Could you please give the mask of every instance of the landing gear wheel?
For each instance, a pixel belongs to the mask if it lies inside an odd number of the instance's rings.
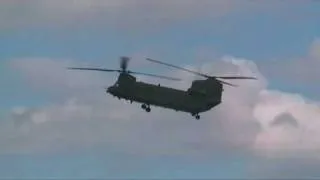
[[[200,115],[195,113],[192,113],[192,116],[196,118],[198,121],[200,119]]]
[[[151,112],[151,110],[150,106],[146,104],[142,104],[141,107],[143,109],[147,112]]]

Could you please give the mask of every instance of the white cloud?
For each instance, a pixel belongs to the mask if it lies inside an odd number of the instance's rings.
[[[37,108],[19,107],[13,108],[10,117],[0,122],[0,154],[6,154],[48,152],[101,147],[113,151],[144,155],[159,155],[166,154],[192,157],[207,156],[218,153],[225,153],[240,154],[244,151],[249,152],[253,161],[248,170],[250,177],[284,177],[308,177],[310,172],[314,178],[320,174],[313,169],[319,162],[320,141],[316,138],[320,136],[320,103],[308,99],[299,94],[294,94],[268,89],[268,82],[253,61],[226,56],[219,61],[214,61],[202,64],[200,68],[190,65],[194,69],[201,69],[202,72],[217,75],[246,75],[258,77],[259,81],[229,81],[240,86],[236,87],[226,87],[221,105],[202,115],[202,120],[195,121],[191,115],[154,107],[150,114],[144,112],[138,104],[131,104],[106,95],[101,86],[113,84],[113,78],[109,78],[104,74],[88,72],[66,71],[65,67],[76,63],[69,60],[58,60],[35,58],[13,60],[10,64],[12,69],[22,74],[33,88],[41,88],[61,98],[52,104]],[[199,78],[184,72],[174,72],[171,76],[178,76],[191,80]],[[187,88],[190,82],[183,82],[179,84],[173,83],[168,85],[183,89]],[[151,82],[155,80],[144,78]],[[293,174],[288,169],[294,170]]]
[[[148,153],[194,153],[201,154],[205,152],[209,153],[221,149],[239,148],[254,151],[263,155],[276,155],[317,152],[320,148],[320,143],[317,139],[320,134],[320,124],[317,120],[320,116],[320,109],[317,102],[313,102],[300,95],[287,93],[268,89],[268,83],[253,61],[224,56],[221,61],[215,61],[204,64],[201,68],[203,72],[219,75],[246,75],[258,77],[259,81],[231,81],[240,87],[226,87],[223,98],[223,103],[209,112],[202,114],[202,121],[195,121],[189,114],[179,113],[164,109],[154,108],[151,114],[144,113],[137,104],[131,105],[107,95],[99,85],[112,85],[112,81],[99,74],[88,72],[67,72],[64,67],[72,63],[68,61],[44,59],[25,59],[12,61],[11,66],[16,70],[22,73],[34,87],[48,88],[53,93],[58,93],[54,90],[59,89],[60,96],[64,94],[63,101],[49,106],[32,109],[18,107],[13,109],[11,119],[7,120],[0,128],[4,129],[0,143],[6,148],[0,148],[0,152],[28,152],[54,150],[69,147],[105,146],[114,147],[124,150],[129,149],[133,152]],[[177,71],[177,75],[191,80],[195,78]],[[187,84],[175,84],[179,88],[187,88]]]
[[[261,95],[261,103],[258,104],[254,110],[254,115],[260,122],[263,128],[262,132],[256,137],[256,147],[260,150],[264,151],[268,153],[274,152],[283,155],[293,156],[306,155],[309,153],[314,153],[318,151],[320,147],[320,142],[318,138],[320,131],[320,124],[318,121],[320,114],[320,107],[318,103],[306,100],[302,96],[274,91],[264,91]],[[276,123],[277,121],[283,123]]]

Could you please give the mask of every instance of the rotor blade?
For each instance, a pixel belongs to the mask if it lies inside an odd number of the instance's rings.
[[[214,76],[212,77],[223,79],[255,79],[255,80],[258,78],[252,77],[238,76]]]
[[[146,73],[136,72],[128,71],[128,73],[140,75],[150,76],[153,77],[160,78],[164,79],[177,81],[181,81],[181,79],[177,78],[170,77],[158,75],[150,74]]]
[[[229,79],[256,79],[255,77],[251,77],[235,76],[229,76],[231,77],[223,76],[211,76],[198,72],[194,71],[184,68],[174,65],[167,63],[152,59],[148,58],[147,59],[147,60],[152,62],[164,65],[175,68],[185,71],[201,76],[208,78],[212,78]]]
[[[148,58],[146,58],[146,60],[156,63],[164,65],[178,69],[185,71],[201,76],[208,78],[210,78],[210,76],[194,71],[184,68],[174,65],[167,63],[152,59]]]
[[[96,71],[111,72],[122,72],[119,70],[108,69],[98,68],[75,68],[71,67],[73,68],[69,68],[67,69],[74,70],[87,70]]]
[[[230,83],[228,83],[220,80],[216,80],[223,84],[225,84],[233,87],[237,87],[238,86]]]

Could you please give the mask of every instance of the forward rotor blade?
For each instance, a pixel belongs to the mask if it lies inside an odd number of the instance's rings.
[[[149,76],[159,78],[170,80],[179,81],[181,81],[181,79],[177,78],[170,77],[158,75],[151,74],[145,73],[135,72],[129,71],[127,72],[133,74],[142,75]]]
[[[238,76],[213,76],[213,77],[221,79],[252,79],[256,80],[258,78],[252,77]]]
[[[216,80],[223,84],[228,85],[233,87],[237,87],[238,86],[230,83],[228,83],[220,80]]]
[[[152,59],[148,58],[146,60],[156,63],[164,65],[178,69],[189,72],[190,73],[191,73],[201,76],[208,78],[210,78],[210,76],[194,71],[184,68],[174,65],[167,63]]]
[[[70,70],[87,70],[96,71],[111,72],[122,72],[119,70],[108,69],[100,68],[67,68]]]

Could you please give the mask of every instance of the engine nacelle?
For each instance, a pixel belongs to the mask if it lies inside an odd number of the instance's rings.
[[[188,89],[188,93],[191,95],[206,95],[207,93],[207,89],[206,84],[204,80],[197,80],[192,82],[192,86]]]
[[[191,95],[201,95],[210,97],[214,96],[215,97],[221,97],[222,91],[223,91],[223,87],[222,84],[215,80],[209,79],[207,80],[197,80],[192,82],[192,86],[188,89],[188,93]]]

